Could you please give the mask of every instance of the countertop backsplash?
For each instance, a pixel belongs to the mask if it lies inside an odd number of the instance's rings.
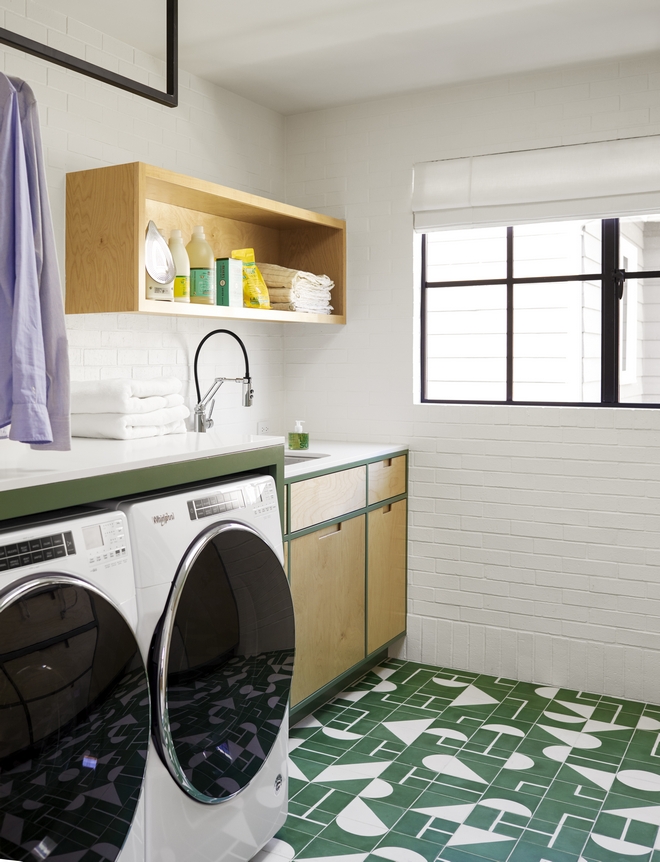
[[[244,340],[248,353],[255,392],[254,405],[248,409],[241,405],[241,386],[225,383],[217,394],[213,417],[218,427],[233,433],[257,434],[257,423],[267,418],[271,428],[283,433],[284,376],[281,325],[266,323],[244,323],[229,321],[121,314],[91,314],[87,315],[66,315],[72,380],[95,380],[127,378],[175,377],[182,380],[184,401],[192,412],[196,399],[192,367],[195,350],[206,333],[217,328],[228,328]],[[244,363],[240,347],[231,339],[220,335],[210,339],[203,347],[199,360],[199,384],[203,396],[216,376],[243,376]]]

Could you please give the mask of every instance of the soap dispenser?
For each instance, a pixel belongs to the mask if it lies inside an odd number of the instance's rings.
[[[303,420],[295,420],[295,424],[294,431],[289,433],[288,437],[289,449],[294,450],[307,450],[309,447],[309,434],[304,432],[303,431]]]

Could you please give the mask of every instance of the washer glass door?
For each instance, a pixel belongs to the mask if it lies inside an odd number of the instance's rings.
[[[131,828],[143,781],[150,730],[149,692],[146,673],[133,632],[117,608],[92,586],[68,575],[44,574],[15,582],[0,593],[0,858],[41,862],[50,856],[69,862],[115,860]]]
[[[288,707],[294,652],[293,605],[286,575],[274,551],[251,527],[226,521],[201,535],[189,550],[175,578],[167,608],[156,631],[152,647],[152,675],[156,704],[154,735],[163,760],[180,787],[194,799],[211,804],[222,802],[245,787],[264,763],[276,739]]]

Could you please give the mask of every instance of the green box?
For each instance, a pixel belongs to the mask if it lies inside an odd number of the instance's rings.
[[[243,261],[231,258],[217,258],[216,263],[216,304],[220,306],[243,307]]]

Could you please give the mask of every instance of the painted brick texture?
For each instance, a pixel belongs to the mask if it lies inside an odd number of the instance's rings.
[[[180,70],[178,108],[170,109],[0,45],[0,70],[28,81],[38,101],[54,225],[61,268],[64,262],[65,176],[67,172],[138,160],[271,198],[284,198],[284,117]],[[195,348],[205,333],[224,324],[219,320],[215,325],[199,320],[115,314],[67,316],[72,380],[172,375],[183,379],[189,407],[194,403],[191,369]],[[12,0],[9,9],[0,9],[0,25],[164,90],[164,63],[83,24],[29,0]],[[228,433],[256,433],[257,420],[268,417],[273,428],[282,426],[283,380],[281,324],[231,325],[247,344],[255,386],[255,406],[249,411],[241,407],[240,387],[228,383],[217,396],[214,419]],[[205,392],[214,376],[243,376],[242,354],[231,338],[219,337],[206,344],[200,359],[201,386]]]
[[[411,659],[660,702],[660,539],[660,413],[654,411],[418,405],[415,250],[410,204],[413,163],[424,160],[660,133],[660,58],[640,57],[481,82],[286,118],[181,71],[179,108],[170,110],[2,47],[0,69],[28,80],[39,101],[51,199],[60,257],[64,255],[64,176],[70,171],[137,159],[341,217],[348,221],[348,327],[253,325],[231,326],[246,341],[254,369],[257,407],[249,413],[241,408],[239,388],[224,387],[215,416],[228,431],[250,431],[265,417],[281,432],[295,415],[304,417],[313,439],[362,439],[402,443],[411,446],[409,633],[403,653]],[[211,327],[202,321],[123,315],[92,315],[68,317],[73,378],[178,375],[188,383],[194,347]],[[101,52],[125,74],[139,67],[155,87],[162,69],[157,62],[35,3],[15,0],[0,15],[1,24],[69,51],[76,40],[90,52]],[[201,366],[203,379],[242,372],[235,347],[219,339],[209,344]]]

